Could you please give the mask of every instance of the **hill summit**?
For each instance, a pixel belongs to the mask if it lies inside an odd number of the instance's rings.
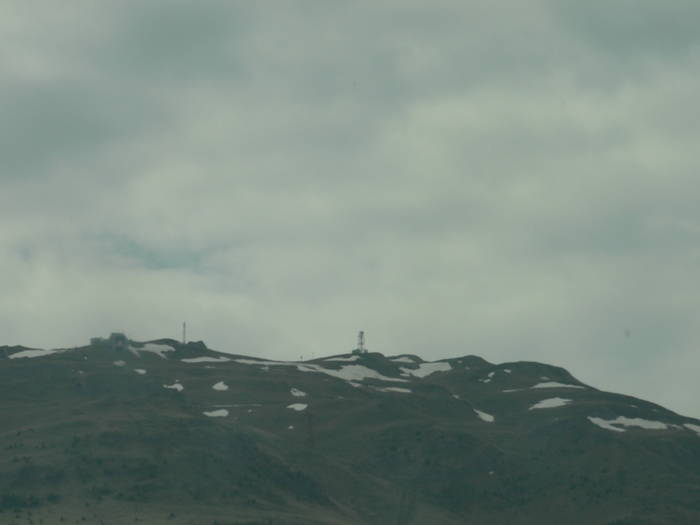
[[[85,347],[46,350],[14,346],[0,346],[0,523],[34,523],[157,524],[229,525],[467,524],[689,524],[700,523],[700,421],[684,417],[651,402],[600,390],[582,383],[561,367],[526,361],[495,364],[473,355],[428,362],[415,355],[386,356],[373,352],[340,354],[307,361],[277,361],[211,350],[202,342],[184,344],[168,338],[137,343],[116,333],[108,338],[95,338]]]

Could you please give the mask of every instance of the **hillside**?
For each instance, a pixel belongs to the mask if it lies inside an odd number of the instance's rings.
[[[527,361],[494,364],[474,355],[427,363],[414,355],[344,354],[303,362],[280,362],[210,350],[202,342],[183,345],[169,338],[142,343],[117,340],[95,340],[87,347],[53,350],[0,346],[0,524],[44,523],[241,525],[470,524],[700,524],[700,421],[684,417],[651,402],[598,390],[582,383],[561,367]]]

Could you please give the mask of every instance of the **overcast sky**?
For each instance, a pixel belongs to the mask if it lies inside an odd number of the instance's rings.
[[[369,349],[387,354],[414,353],[429,360],[476,353],[492,362],[535,360],[563,366],[592,386],[642,397],[700,418],[700,186],[698,170],[700,67],[700,4],[696,1],[568,0],[456,1],[108,1],[32,2],[8,0],[0,8],[0,343],[53,348],[85,344],[90,337],[120,330],[136,340],[178,336],[186,319],[190,337],[218,350],[281,359],[328,355],[353,349],[357,330],[365,329]]]

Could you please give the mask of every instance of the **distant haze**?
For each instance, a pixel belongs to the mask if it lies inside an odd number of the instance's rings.
[[[700,225],[698,168],[700,68],[700,3],[693,1],[384,1],[378,2],[72,1],[56,9],[53,3],[9,0],[0,8],[0,345],[73,346],[118,329],[138,340],[178,336],[185,319],[190,337],[218,350],[281,359],[327,355],[352,350],[358,329],[367,331],[367,348],[387,354],[414,353],[429,360],[474,353],[490,361],[535,360],[563,366],[592,386],[647,398],[687,415],[700,417]]]

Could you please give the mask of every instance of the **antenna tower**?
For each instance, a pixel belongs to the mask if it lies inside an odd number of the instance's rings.
[[[364,331],[359,331],[358,335],[358,339],[357,348],[352,352],[355,354],[363,354],[367,353],[367,349],[365,347],[365,342]]]
[[[186,322],[183,322],[183,327],[182,344],[185,345],[186,343]]]

